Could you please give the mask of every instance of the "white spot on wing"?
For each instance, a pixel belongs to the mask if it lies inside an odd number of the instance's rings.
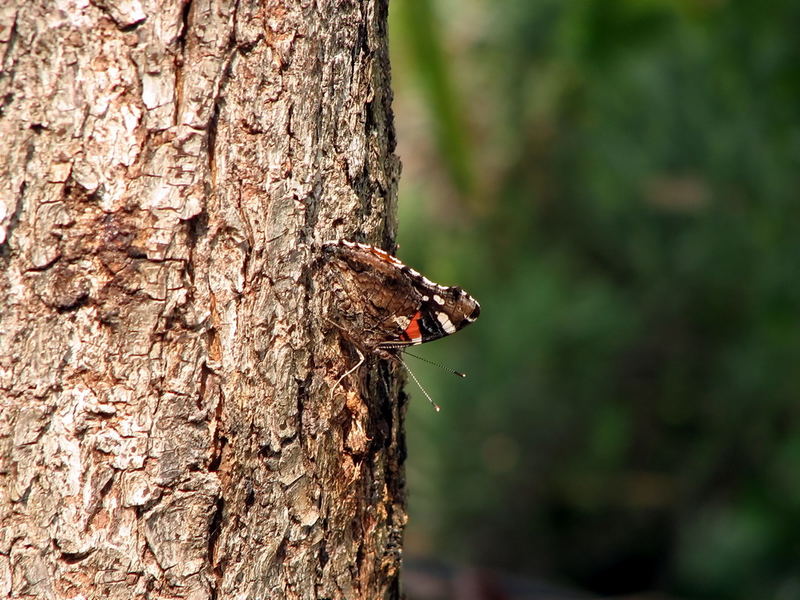
[[[452,334],[456,332],[456,330],[448,316],[448,315],[442,312],[437,312],[437,319],[447,334]]]
[[[436,293],[433,297],[433,299],[436,303],[440,305],[444,305],[444,299],[440,296],[437,294]]]

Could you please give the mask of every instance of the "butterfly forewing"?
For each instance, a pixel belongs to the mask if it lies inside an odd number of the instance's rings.
[[[369,351],[378,352],[427,342],[452,334],[477,319],[480,312],[479,303],[460,288],[443,286],[431,281],[386,252],[377,248],[344,240],[324,243],[323,248],[328,276],[336,300],[332,309],[334,321],[354,341]]]

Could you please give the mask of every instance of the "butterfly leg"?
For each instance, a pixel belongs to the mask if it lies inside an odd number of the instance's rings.
[[[340,384],[344,378],[351,374],[359,368],[364,362],[365,358],[362,352],[356,347],[356,351],[359,357],[359,359],[355,366],[350,369],[346,372],[336,381],[331,390],[330,399],[331,400],[333,399],[333,395]]]

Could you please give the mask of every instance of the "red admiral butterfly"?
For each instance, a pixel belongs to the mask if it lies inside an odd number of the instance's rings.
[[[322,249],[330,286],[335,298],[331,313],[334,322],[355,344],[367,353],[374,353],[382,358],[395,359],[402,348],[428,342],[454,333],[479,318],[480,308],[479,303],[459,287],[447,287],[434,283],[390,254],[378,248],[345,240],[324,242]]]

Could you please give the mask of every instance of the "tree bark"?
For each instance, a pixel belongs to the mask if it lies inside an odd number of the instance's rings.
[[[0,135],[0,551],[0,598],[396,598],[404,515],[404,399],[392,366],[375,360],[337,385],[335,381],[355,363],[347,344],[324,323],[327,291],[315,285],[320,241],[344,236],[393,248],[397,176],[386,42],[386,0],[283,2],[108,0],[13,1],[0,8]]]

